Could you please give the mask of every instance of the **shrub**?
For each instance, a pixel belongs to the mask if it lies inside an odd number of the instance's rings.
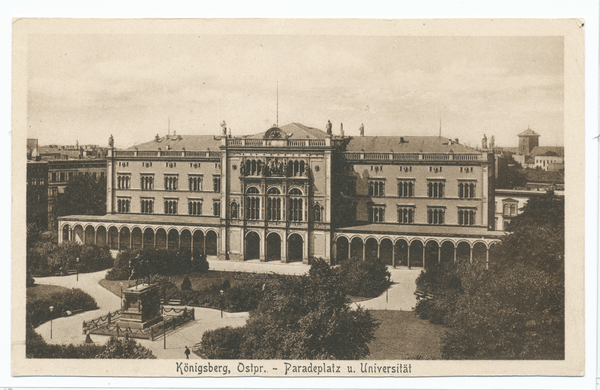
[[[347,259],[341,263],[339,270],[341,277],[347,293],[354,296],[369,297],[376,297],[383,293],[391,284],[390,279],[391,274],[387,270],[387,266],[379,259],[369,259],[365,260],[355,259]]]
[[[223,328],[207,331],[202,335],[201,347],[199,346],[194,351],[204,358],[217,359],[235,359],[240,357],[240,345],[242,344],[244,335],[244,327],[233,328],[228,326]]]
[[[178,251],[150,248],[145,248],[138,251],[127,250],[120,253],[115,260],[113,269],[107,275],[107,280],[121,280],[129,278],[133,269],[135,278],[144,278],[151,275],[169,275],[184,274],[192,271],[201,272],[208,272],[209,266],[205,258],[196,251],[194,251],[194,257],[189,250],[183,249]]]
[[[35,280],[28,271],[27,273],[26,278],[26,287],[31,287],[35,285]]]
[[[95,358],[106,359],[156,359],[151,350],[148,349],[142,346],[133,340],[128,339],[127,337],[120,339],[112,336],[103,347],[102,351]]]
[[[181,286],[181,290],[184,291],[188,290],[192,290],[192,285],[190,280],[188,276],[186,276],[183,280]]]
[[[231,284],[229,280],[228,279],[224,279],[221,285],[221,290],[225,291],[231,287]]]
[[[81,310],[85,311],[98,309],[96,302],[91,296],[79,289],[72,289],[68,291],[55,293],[49,298],[42,298],[26,304],[26,322],[36,327],[52,319],[63,316],[68,311]],[[53,306],[53,310],[51,313],[48,307]]]
[[[26,358],[50,358],[71,359],[78,358],[83,359],[102,358],[147,359],[156,359],[150,350],[140,345],[133,340],[110,338],[104,345],[86,344],[75,345],[71,344],[67,345],[61,345],[49,344],[36,332],[31,324],[28,324],[26,334]]]

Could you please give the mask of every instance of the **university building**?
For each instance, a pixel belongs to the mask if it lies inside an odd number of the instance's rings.
[[[109,149],[107,159],[107,214],[103,216],[69,216],[59,218],[59,242],[69,240],[110,246],[112,250],[139,249],[144,247],[196,249],[210,259],[237,261],[255,260],[308,263],[310,258],[320,258],[334,263],[350,256],[361,258],[379,257],[392,266],[426,267],[430,262],[453,261],[487,261],[489,246],[499,241],[503,233],[495,231],[494,194],[494,158],[492,153],[474,150],[448,138],[429,136],[365,136],[363,127],[359,137],[345,137],[341,128],[339,135],[332,135],[330,122],[326,131],[294,123],[280,127],[272,127],[263,133],[240,137],[227,136],[224,123],[220,136],[177,135],[157,136],[151,141],[123,150]]]

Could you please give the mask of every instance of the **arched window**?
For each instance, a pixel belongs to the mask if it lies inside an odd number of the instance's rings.
[[[321,222],[322,220],[322,206],[318,204],[315,204],[314,207],[314,221],[317,222]]]
[[[279,189],[275,187],[271,188],[267,191],[267,194],[272,195],[280,195],[281,193]]]
[[[246,190],[246,194],[250,194],[250,196],[247,196],[245,201],[246,219],[253,220],[260,219],[260,198],[254,195],[261,193],[256,187],[251,187]]]
[[[297,188],[294,188],[289,191],[289,195],[294,196],[302,196],[302,194],[303,194],[301,190]]]

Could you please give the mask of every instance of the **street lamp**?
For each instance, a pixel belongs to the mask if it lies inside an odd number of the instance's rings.
[[[77,257],[76,260],[76,265],[77,275],[76,280],[78,281],[79,265],[79,257]]]
[[[221,314],[221,318],[223,318],[223,294],[224,292],[221,288],[220,293],[220,298]]]
[[[50,337],[52,340],[52,313],[54,308],[55,307],[51,306],[49,308],[51,314],[50,325],[51,326],[50,331]]]
[[[120,291],[121,307],[121,311],[123,311],[123,306],[122,295],[123,285],[123,281],[120,281]]]

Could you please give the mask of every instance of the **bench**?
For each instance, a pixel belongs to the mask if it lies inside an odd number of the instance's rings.
[[[433,300],[435,297],[431,294],[423,292],[418,290],[414,292],[414,295],[416,295],[418,300],[424,299],[429,300]]]

